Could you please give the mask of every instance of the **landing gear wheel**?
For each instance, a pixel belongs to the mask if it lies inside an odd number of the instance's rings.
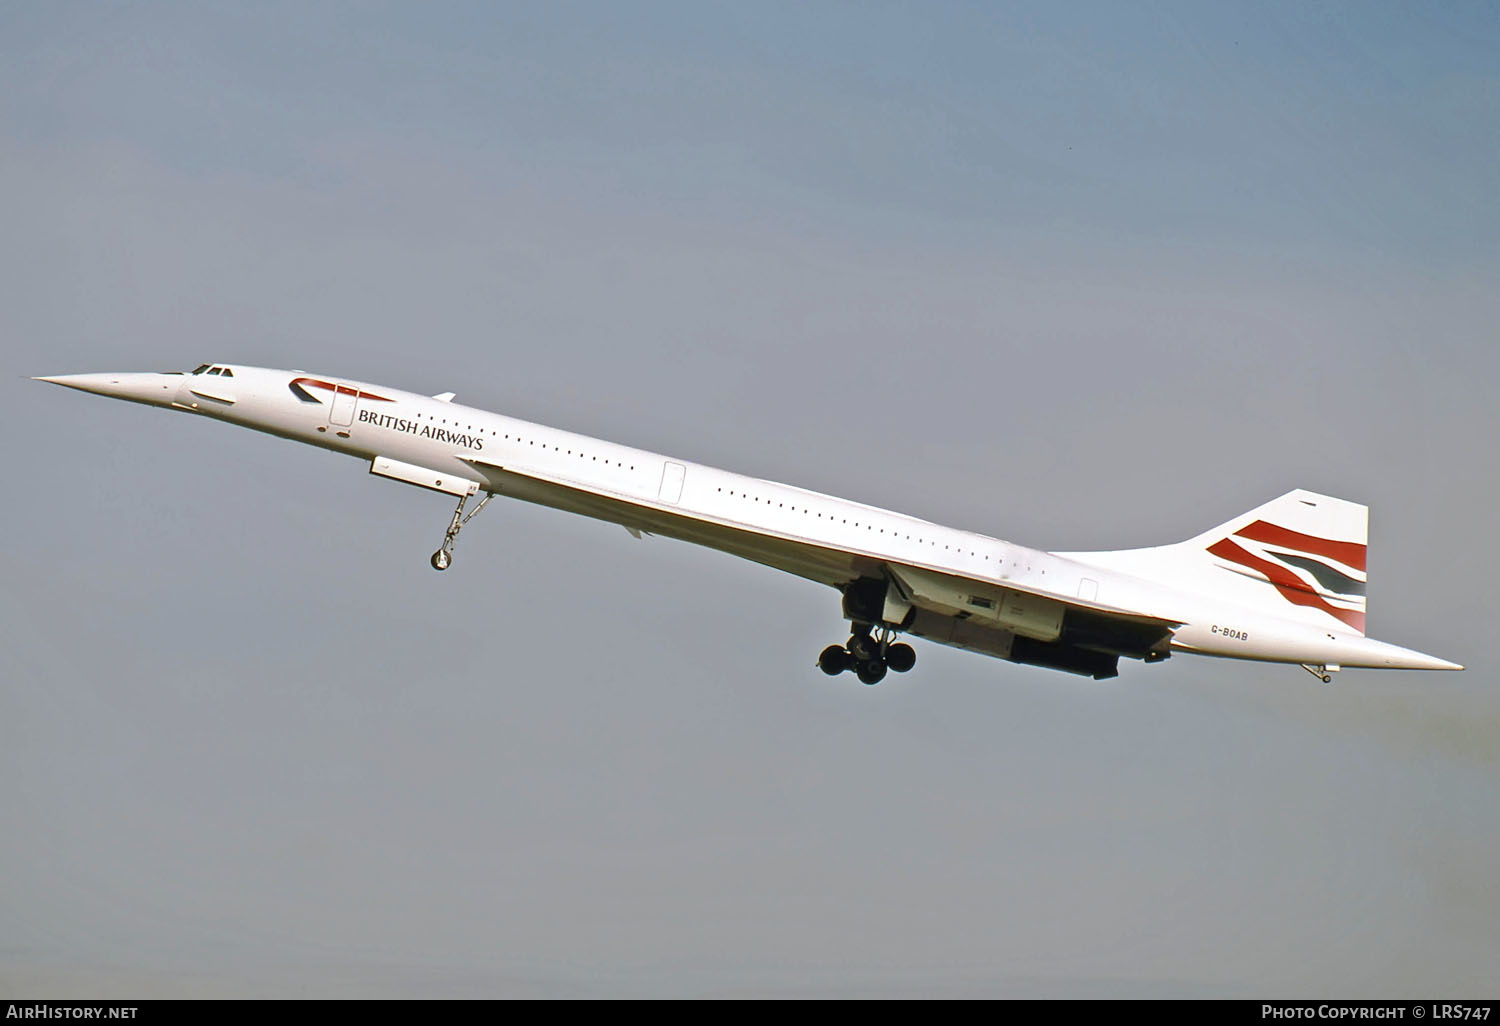
[[[916,659],[916,652],[911,646],[904,643],[898,643],[889,646],[886,651],[885,661],[891,670],[900,673],[906,673],[914,667]]]
[[[452,548],[461,529],[466,524],[484,508],[495,494],[487,491],[476,507],[465,516],[464,511],[469,495],[462,495],[453,514],[440,549],[432,555],[430,562],[434,570],[443,571],[452,563]]]
[[[852,666],[852,659],[845,649],[836,645],[830,645],[820,654],[817,666],[826,674],[830,676],[836,676]]]
[[[850,639],[846,646],[849,653],[856,662],[869,662],[879,659],[879,646],[869,634],[855,633]]]
[[[857,664],[856,673],[861,682],[867,685],[874,685],[879,683],[886,677],[887,667],[884,662],[877,661],[863,661]]]

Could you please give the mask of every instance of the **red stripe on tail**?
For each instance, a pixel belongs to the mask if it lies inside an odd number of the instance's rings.
[[[1361,611],[1339,609],[1315,593],[1299,578],[1284,567],[1258,557],[1226,538],[1209,547],[1207,551],[1221,559],[1247,567],[1263,574],[1284,598],[1296,605],[1312,607],[1328,613],[1362,634],[1365,626],[1365,614]],[[1264,525],[1278,531],[1285,530],[1269,525]],[[1328,543],[1324,544],[1353,544],[1349,543]],[[1297,533],[1286,531],[1289,536]],[[1360,569],[1364,565],[1361,557]],[[1288,542],[1271,542],[1283,544]]]
[[[1366,570],[1367,545],[1359,543],[1337,541],[1304,534],[1258,520],[1234,533],[1238,536],[1263,543],[1279,545],[1332,558],[1362,572]]]

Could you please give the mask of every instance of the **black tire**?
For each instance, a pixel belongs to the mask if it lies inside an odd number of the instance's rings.
[[[898,643],[888,646],[886,653],[886,662],[891,670],[900,673],[906,673],[914,667],[916,660],[916,652],[911,646],[904,643]]]
[[[874,685],[880,683],[886,676],[887,668],[885,663],[877,660],[860,662],[856,668],[856,672],[861,682],[867,685]]]
[[[431,565],[436,571],[445,571],[451,563],[451,556],[443,550],[437,550],[432,556],[430,560]]]
[[[831,645],[824,649],[818,659],[818,666],[826,675],[835,676],[849,669],[853,662],[848,652],[839,645]]]

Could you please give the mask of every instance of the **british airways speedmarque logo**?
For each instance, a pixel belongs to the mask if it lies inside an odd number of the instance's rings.
[[[414,420],[380,413],[366,407],[358,410],[358,422],[411,434],[479,451],[483,449],[483,437],[459,433]],[[363,401],[394,402],[387,397],[345,385],[307,377],[300,377],[290,381],[288,388],[304,403],[322,404],[323,400],[310,392],[308,388],[317,389]]]
[[[373,393],[356,389],[349,386],[307,377],[299,377],[291,381],[288,387],[299,400],[306,403],[322,403],[322,401],[307,390],[309,387],[364,400],[391,402],[389,398]]]

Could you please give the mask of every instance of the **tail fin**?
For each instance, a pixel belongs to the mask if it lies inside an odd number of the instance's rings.
[[[1106,552],[1063,554],[1072,558],[1281,616],[1363,636],[1365,631],[1368,510],[1364,505],[1297,489],[1182,543],[1154,548]]]

